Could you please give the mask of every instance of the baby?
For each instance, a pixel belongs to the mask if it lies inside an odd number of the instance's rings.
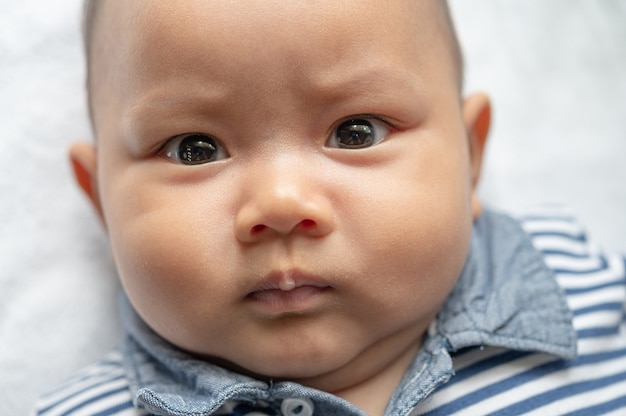
[[[481,93],[462,98],[462,58],[445,0],[244,1],[208,0],[99,0],[88,2],[86,24],[89,99],[96,143],[78,143],[69,150],[76,178],[102,219],[124,291],[120,306],[127,336],[121,348],[40,401],[38,414],[219,415],[353,415],[484,414],[493,412],[559,414],[573,411],[594,414],[626,407],[626,338],[624,330],[624,274],[622,258],[605,258],[601,283],[594,275],[583,284],[556,277],[544,261],[550,250],[537,251],[516,220],[483,209],[475,194],[490,120],[490,101]],[[601,312],[602,320],[587,328],[572,321],[587,310]],[[565,253],[562,245],[558,255],[570,260],[587,252]],[[586,297],[575,298],[580,288],[590,288]]]

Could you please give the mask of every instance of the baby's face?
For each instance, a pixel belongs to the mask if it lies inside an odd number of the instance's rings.
[[[97,183],[99,200],[122,283],[137,311],[154,330],[181,348],[268,377],[294,379],[313,386],[328,386],[330,381],[365,375],[408,349],[414,349],[458,277],[467,254],[472,220],[470,155],[456,79],[447,44],[438,33],[435,1],[397,1],[357,0],[301,2],[247,1],[245,8],[229,1],[181,0],[167,2],[111,0],[103,5],[101,39],[96,49],[93,92],[98,143]]]

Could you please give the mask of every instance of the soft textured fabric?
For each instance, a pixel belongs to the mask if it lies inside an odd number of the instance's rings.
[[[461,276],[429,332],[422,347],[390,401],[386,416],[469,414],[583,414],[594,415],[614,411],[626,411],[626,334],[624,309],[626,298],[625,259],[619,256],[610,257],[590,252],[580,228],[571,218],[548,216],[526,217],[520,224],[508,217],[486,211],[475,224],[470,252]],[[38,408],[41,415],[75,414],[190,415],[228,414],[233,415],[364,415],[356,407],[332,395],[289,382],[267,383],[228,371],[179,351],[144,325],[124,296],[121,309],[128,336],[124,345],[101,362],[41,400]]]

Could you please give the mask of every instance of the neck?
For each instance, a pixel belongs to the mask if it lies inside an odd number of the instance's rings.
[[[415,356],[421,344],[421,341],[412,344],[391,361],[377,372],[359,383],[338,391],[332,393],[354,404],[370,416],[383,416],[389,400],[399,384]]]
[[[391,397],[397,388],[421,346],[426,329],[421,325],[415,325],[391,335],[366,349],[351,361],[345,365],[331,372],[308,378],[287,378],[281,380],[289,380],[319,390],[328,392],[353,404],[370,416],[383,416],[386,408]],[[211,361],[226,368],[260,379],[273,380],[261,375],[250,373],[245,370],[230,363],[213,358]],[[278,382],[282,379],[272,379]]]

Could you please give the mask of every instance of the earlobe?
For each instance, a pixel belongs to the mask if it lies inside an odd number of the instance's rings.
[[[485,94],[477,93],[466,98],[463,105],[463,109],[464,121],[467,133],[469,144],[471,164],[472,188],[472,205],[474,218],[478,217],[482,210],[482,205],[476,193],[480,177],[481,170],[484,151],[487,140],[491,122],[491,107],[489,98]]]
[[[104,219],[98,191],[97,180],[97,151],[94,145],[87,143],[76,143],[71,146],[69,153],[71,163],[75,178],[80,188],[89,199],[101,220],[104,225]]]

